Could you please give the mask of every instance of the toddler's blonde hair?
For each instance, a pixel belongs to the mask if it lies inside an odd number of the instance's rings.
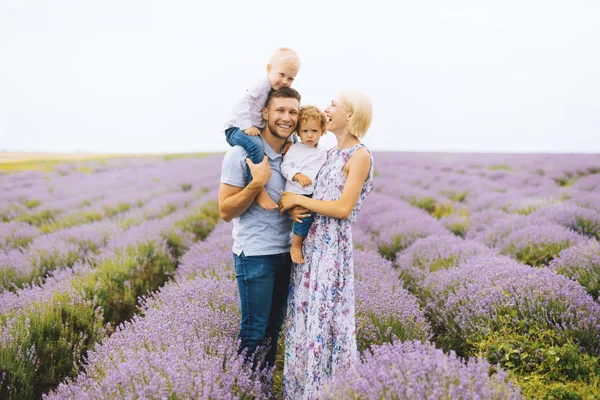
[[[313,105],[307,105],[301,107],[299,112],[298,121],[298,128],[300,129],[301,125],[309,120],[313,120],[317,121],[322,131],[326,130],[327,119],[325,114],[320,109]]]
[[[350,132],[355,137],[360,138],[364,137],[370,126],[372,119],[372,102],[369,96],[358,91],[350,90],[342,90],[338,96],[339,105],[347,112],[351,114],[349,122]]]
[[[291,49],[282,47],[277,49],[272,55],[269,63],[272,65],[275,64],[284,64],[293,66],[296,70],[300,70],[300,60],[296,52]]]

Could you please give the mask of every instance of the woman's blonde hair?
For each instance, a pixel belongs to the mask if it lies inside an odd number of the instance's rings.
[[[300,60],[297,54],[294,50],[287,48],[282,48],[277,49],[272,55],[270,60],[270,64],[280,64],[289,65],[293,66],[298,71],[300,67]]]
[[[354,136],[358,138],[364,137],[370,126],[372,119],[372,102],[369,96],[360,92],[352,90],[342,90],[338,96],[338,105],[347,112],[351,114],[348,124],[350,128],[350,133]]]

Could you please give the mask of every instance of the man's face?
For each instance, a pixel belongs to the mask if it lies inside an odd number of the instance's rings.
[[[272,98],[268,107],[263,110],[263,118],[266,120],[269,131],[276,137],[283,139],[287,139],[295,130],[298,120],[299,109],[300,105],[298,100],[294,98]]]

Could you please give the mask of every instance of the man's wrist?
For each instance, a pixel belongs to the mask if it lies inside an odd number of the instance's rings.
[[[258,189],[262,190],[266,185],[266,183],[264,184],[262,184],[255,179],[253,179],[247,186],[247,188],[252,190],[254,189]]]

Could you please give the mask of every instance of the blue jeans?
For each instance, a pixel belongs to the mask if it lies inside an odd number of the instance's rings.
[[[270,366],[274,365],[276,356],[278,340],[286,312],[291,266],[292,262],[289,253],[259,256],[245,256],[243,252],[238,256],[233,253],[233,258],[240,297],[241,311],[241,324],[239,336],[241,342],[239,352],[247,348],[246,359],[250,359],[258,346],[263,345],[266,340],[270,343],[266,355],[265,362]],[[257,366],[255,360],[253,366]]]
[[[306,237],[309,231],[314,219],[314,213],[311,212],[309,216],[310,217],[303,218],[301,223],[294,221],[293,226],[293,234],[297,236],[304,237]],[[312,197],[312,195],[304,195],[307,197]]]
[[[235,146],[238,145],[243,147],[248,153],[248,158],[250,158],[253,163],[257,164],[263,161],[264,155],[264,142],[260,136],[249,136],[237,127],[232,127],[225,131],[227,143],[231,146]]]

